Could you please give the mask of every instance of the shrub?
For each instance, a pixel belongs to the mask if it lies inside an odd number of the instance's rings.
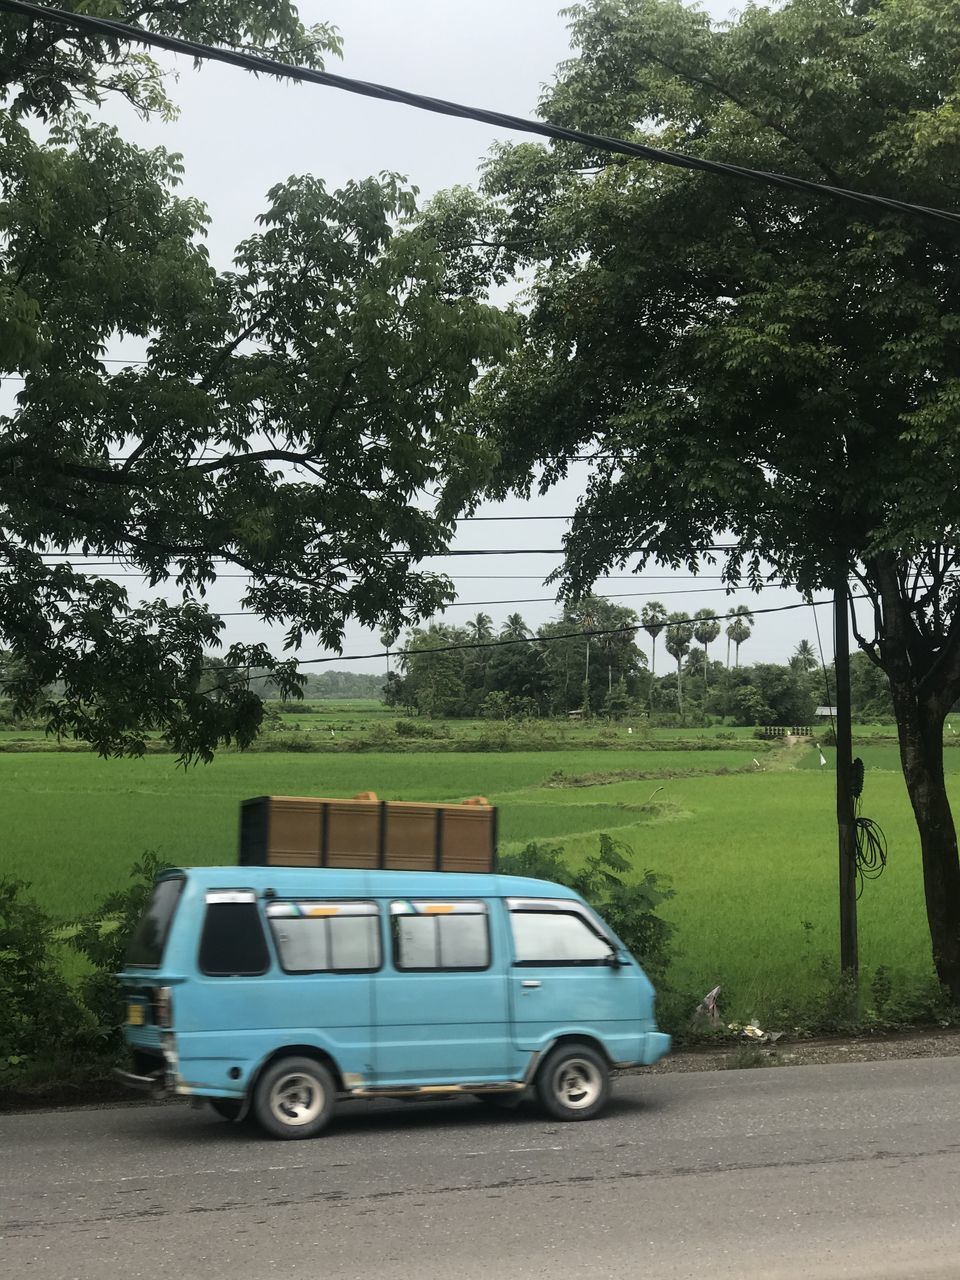
[[[437,736],[436,728],[428,722],[409,719],[398,719],[393,727],[396,735],[409,739],[419,738],[424,739],[433,738]]]
[[[83,1046],[89,1028],[83,1012],[59,970],[53,939],[54,923],[42,908],[23,896],[27,886],[21,881],[4,878],[0,880],[0,1082],[27,1074],[38,1062],[56,1059],[62,1062]]]
[[[157,875],[171,865],[148,850],[131,869],[129,886],[108,895],[90,913],[61,934],[91,965],[93,971],[81,980],[80,995],[95,1024],[97,1037],[104,1051],[120,1050],[122,1042],[123,1007],[120,988],[114,975],[123,968],[128,941],[143,913]]]

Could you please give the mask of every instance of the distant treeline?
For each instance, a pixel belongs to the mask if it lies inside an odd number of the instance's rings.
[[[304,697],[309,700],[348,699],[382,699],[386,677],[385,673],[375,674],[363,673],[341,670],[329,670],[322,673],[308,675],[304,688]]]
[[[530,719],[543,716],[600,716],[614,720],[649,715],[654,722],[696,725],[723,717],[739,725],[807,725],[813,723],[817,706],[836,698],[832,667],[824,671],[811,643],[801,639],[788,663],[741,665],[741,649],[752,636],[754,619],[745,606],[738,606],[721,619],[707,608],[692,617],[667,611],[658,601],[649,602],[641,614],[602,599],[589,598],[533,631],[519,614],[511,615],[497,632],[487,614],[479,614],[461,626],[435,624],[409,631],[398,649],[386,688],[387,704],[432,718]],[[854,715],[865,721],[891,718],[892,708],[886,679],[862,653],[852,659],[852,696]],[[713,647],[719,648],[724,660],[713,660]],[[642,639],[650,649],[649,658],[637,642]]]

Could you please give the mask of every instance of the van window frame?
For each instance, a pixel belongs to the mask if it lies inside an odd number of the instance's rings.
[[[242,979],[262,977],[269,973],[273,966],[270,944],[267,933],[263,926],[263,920],[256,891],[249,888],[232,887],[228,888],[208,888],[204,895],[204,910],[198,937],[196,960],[197,971],[202,977],[212,979]],[[253,905],[261,939],[265,961],[264,967],[256,970],[250,969],[239,972],[235,970],[212,970],[204,967],[201,961],[205,932],[210,906]]]
[[[510,937],[513,956],[512,968],[558,968],[565,967],[588,968],[608,967],[610,958],[564,959],[547,960],[543,959],[522,960],[517,958],[516,943],[512,919],[513,915],[550,914],[571,916],[580,921],[592,933],[610,948],[610,956],[618,956],[620,951],[615,941],[589,909],[575,900],[560,899],[508,898],[505,902],[509,919]]]
[[[494,966],[494,958],[490,904],[488,900],[476,897],[458,898],[444,896],[436,899],[424,898],[407,899],[393,898],[389,900],[389,918],[392,968],[398,974],[457,974],[490,972]],[[487,957],[487,964],[480,966],[405,966],[400,963],[397,933],[392,922],[404,918],[425,918],[439,921],[446,913],[416,912],[412,914],[400,911],[395,912],[393,908],[412,901],[420,903],[453,904],[476,904],[481,910],[458,913],[462,915],[478,916],[484,920]],[[437,938],[439,951],[439,923],[437,924]],[[459,914],[455,911],[448,914]]]
[[[383,935],[383,924],[384,914],[380,902],[374,899],[353,897],[347,899],[294,897],[270,899],[265,911],[270,941],[276,955],[278,967],[283,974],[289,977],[304,977],[320,975],[372,975],[383,971],[386,957]],[[376,922],[376,931],[378,962],[375,968],[353,968],[287,969],[284,964],[281,947],[274,930],[273,920],[293,919],[310,917],[281,916],[271,917],[269,910],[270,906],[290,903],[311,903],[318,906],[324,905],[353,904],[374,907],[373,913],[356,913],[356,918],[373,918]],[[331,917],[316,917],[323,920]]]

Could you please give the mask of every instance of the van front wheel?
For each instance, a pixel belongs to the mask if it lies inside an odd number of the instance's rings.
[[[335,1102],[336,1086],[330,1073],[323,1065],[309,1058],[291,1057],[276,1061],[262,1073],[254,1092],[253,1111],[261,1127],[271,1136],[284,1139],[300,1139],[314,1137],[328,1124]]]
[[[606,1061],[596,1050],[585,1044],[569,1044],[559,1046],[548,1055],[538,1073],[536,1084],[539,1099],[551,1116],[564,1121],[577,1121],[591,1119],[601,1111],[607,1100],[609,1092],[609,1071]]]

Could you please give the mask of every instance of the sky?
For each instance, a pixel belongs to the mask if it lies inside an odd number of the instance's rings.
[[[228,267],[234,245],[251,233],[270,187],[296,173],[311,172],[332,186],[386,170],[403,174],[428,198],[439,189],[474,182],[478,164],[492,143],[510,136],[477,123],[443,118],[318,87],[277,82],[225,66],[207,65],[196,71],[190,59],[164,58],[179,78],[169,88],[180,109],[179,120],[144,122],[114,103],[105,110],[130,138],[145,146],[161,145],[184,156],[183,192],[204,200],[212,217],[207,240],[215,265]],[[339,27],[344,40],[344,59],[327,64],[332,71],[515,114],[533,115],[541,90],[570,51],[559,0],[301,0],[303,21],[330,21]],[[538,548],[528,554],[454,560],[459,604],[447,610],[446,621],[463,622],[481,608],[498,623],[517,610],[534,627],[557,613],[553,589],[542,579],[559,564],[564,519],[462,524],[454,545],[458,548]],[[710,567],[697,581],[653,566],[641,577],[598,583],[596,590],[640,611],[646,599],[659,598],[668,610],[692,613],[705,606],[723,614],[740,602],[760,608],[800,602],[796,593],[771,589],[759,597],[745,591],[726,596]],[[811,609],[757,618],[754,634],[742,650],[742,661],[785,661],[802,637],[817,643]],[[484,516],[569,516],[587,476],[587,466],[575,463],[568,480],[529,505],[517,499],[479,511]],[[350,661],[349,656],[379,649],[376,636],[350,625],[336,667],[382,671],[384,660]],[[266,641],[279,648],[283,633],[251,617],[230,617],[225,642]],[[211,605],[227,613],[239,609],[240,581],[221,581],[209,596]],[[819,616],[827,661],[833,655],[828,610],[820,609]],[[332,656],[306,643],[301,659]],[[432,567],[449,571],[451,562],[436,561]]]

